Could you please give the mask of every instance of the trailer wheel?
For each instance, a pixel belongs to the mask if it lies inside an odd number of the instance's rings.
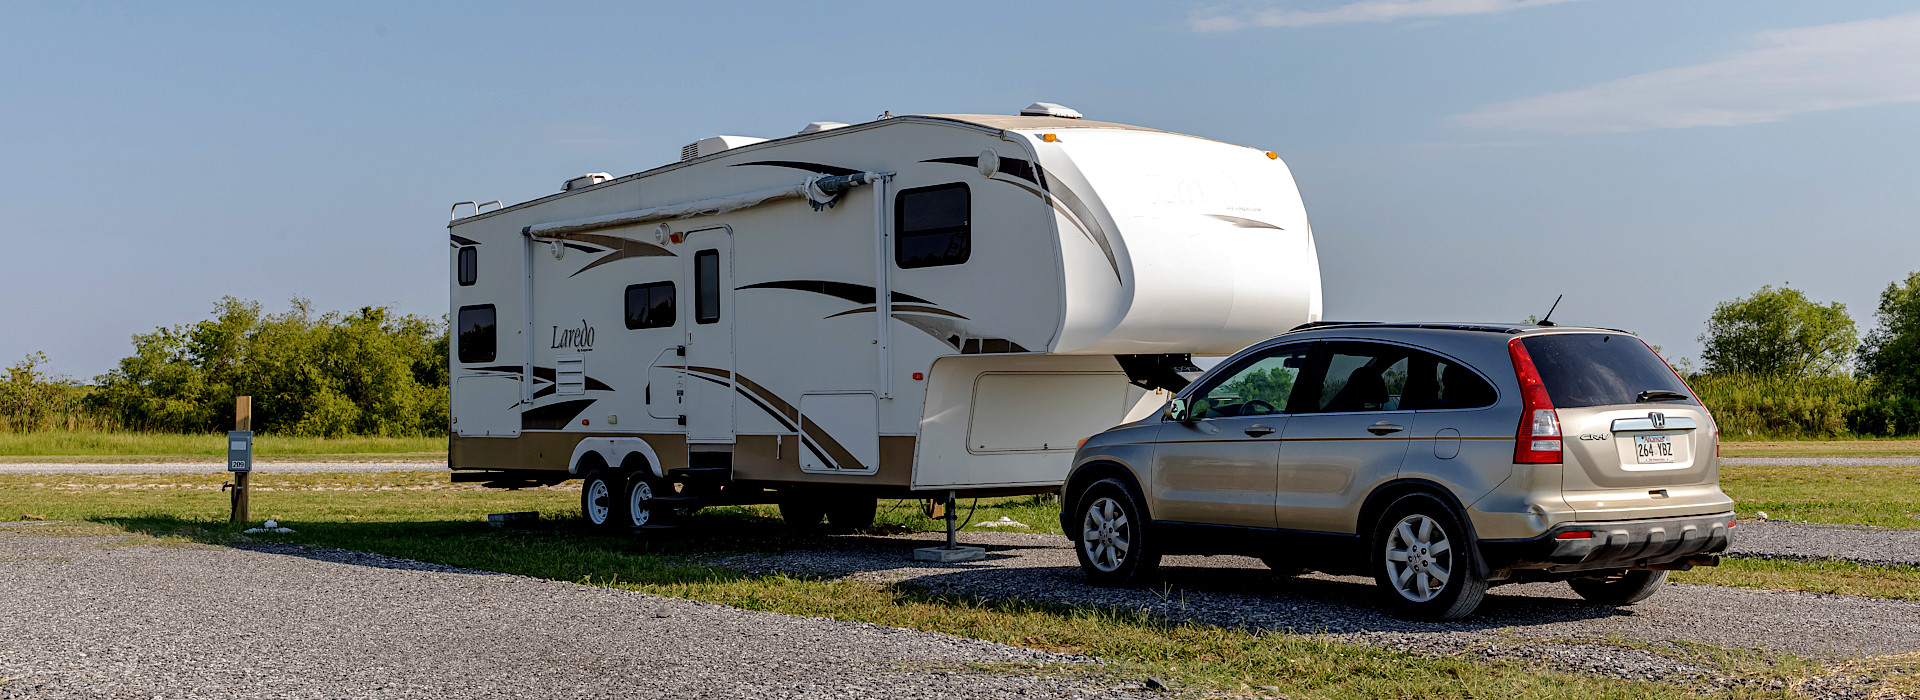
[[[781,516],[789,527],[803,531],[812,531],[818,528],[827,511],[826,504],[804,492],[783,494],[780,498],[778,505]]]
[[[583,519],[592,527],[605,529],[616,526],[620,519],[619,514],[625,511],[627,495],[622,481],[615,472],[605,469],[594,469],[587,474],[582,483],[581,508]]]
[[[835,499],[826,506],[825,513],[826,519],[834,528],[844,530],[863,530],[871,528],[874,522],[877,510],[877,498],[869,497],[852,496]]]
[[[669,488],[647,474],[636,474],[630,478],[627,486],[624,511],[625,519],[622,524],[630,528],[637,528],[659,524],[671,518],[672,509],[659,506],[654,499],[657,497],[674,495]]]

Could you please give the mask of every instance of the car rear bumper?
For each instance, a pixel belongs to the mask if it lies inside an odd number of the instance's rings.
[[[1716,514],[1642,520],[1564,523],[1537,537],[1518,540],[1483,540],[1479,543],[1481,554],[1490,570],[1518,568],[1541,569],[1556,572],[1627,568],[1684,568],[1691,563],[1702,563],[1727,549],[1735,514],[1730,511]],[[1591,532],[1591,537],[1562,539],[1564,533]]]

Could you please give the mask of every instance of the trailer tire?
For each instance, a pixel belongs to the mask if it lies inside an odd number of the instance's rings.
[[[877,513],[877,497],[849,496],[835,499],[828,504],[825,510],[825,518],[833,528],[847,531],[864,530],[872,527]]]
[[[790,493],[781,495],[778,505],[781,516],[789,527],[805,532],[817,531],[827,512],[826,505],[817,499],[811,498],[805,493]]]
[[[634,474],[627,485],[624,507],[620,514],[624,519],[621,523],[630,529],[661,524],[672,519],[674,509],[661,507],[652,503],[653,499],[659,496],[673,495],[670,488],[648,474]]]
[[[623,519],[623,514],[627,507],[626,503],[627,493],[618,474],[608,469],[601,468],[589,471],[582,481],[581,504],[582,518],[588,525],[597,529],[614,529]]]

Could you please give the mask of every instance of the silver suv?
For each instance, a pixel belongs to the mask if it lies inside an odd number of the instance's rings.
[[[1587,600],[1623,606],[1647,598],[1665,582],[1667,571],[1716,564],[1735,524],[1732,503],[1718,486],[1718,432],[1710,413],[1665,362],[1632,333],[1606,329],[1527,325],[1317,323],[1242,350],[1179,391],[1163,413],[1092,436],[1079,449],[1063,493],[1062,523],[1090,580],[1101,585],[1131,585],[1149,580],[1163,554],[1250,554],[1286,575],[1311,570],[1373,576],[1389,605],[1412,617],[1455,620],[1473,612],[1490,584],[1561,579]]]

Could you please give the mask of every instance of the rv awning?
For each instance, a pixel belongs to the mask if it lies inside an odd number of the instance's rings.
[[[795,185],[760,190],[739,194],[666,205],[612,214],[531,225],[523,228],[523,234],[533,237],[559,237],[571,233],[730,212],[781,199],[804,197],[817,208],[831,206],[844,191],[893,175],[889,173],[866,172],[840,176],[813,176]]]

